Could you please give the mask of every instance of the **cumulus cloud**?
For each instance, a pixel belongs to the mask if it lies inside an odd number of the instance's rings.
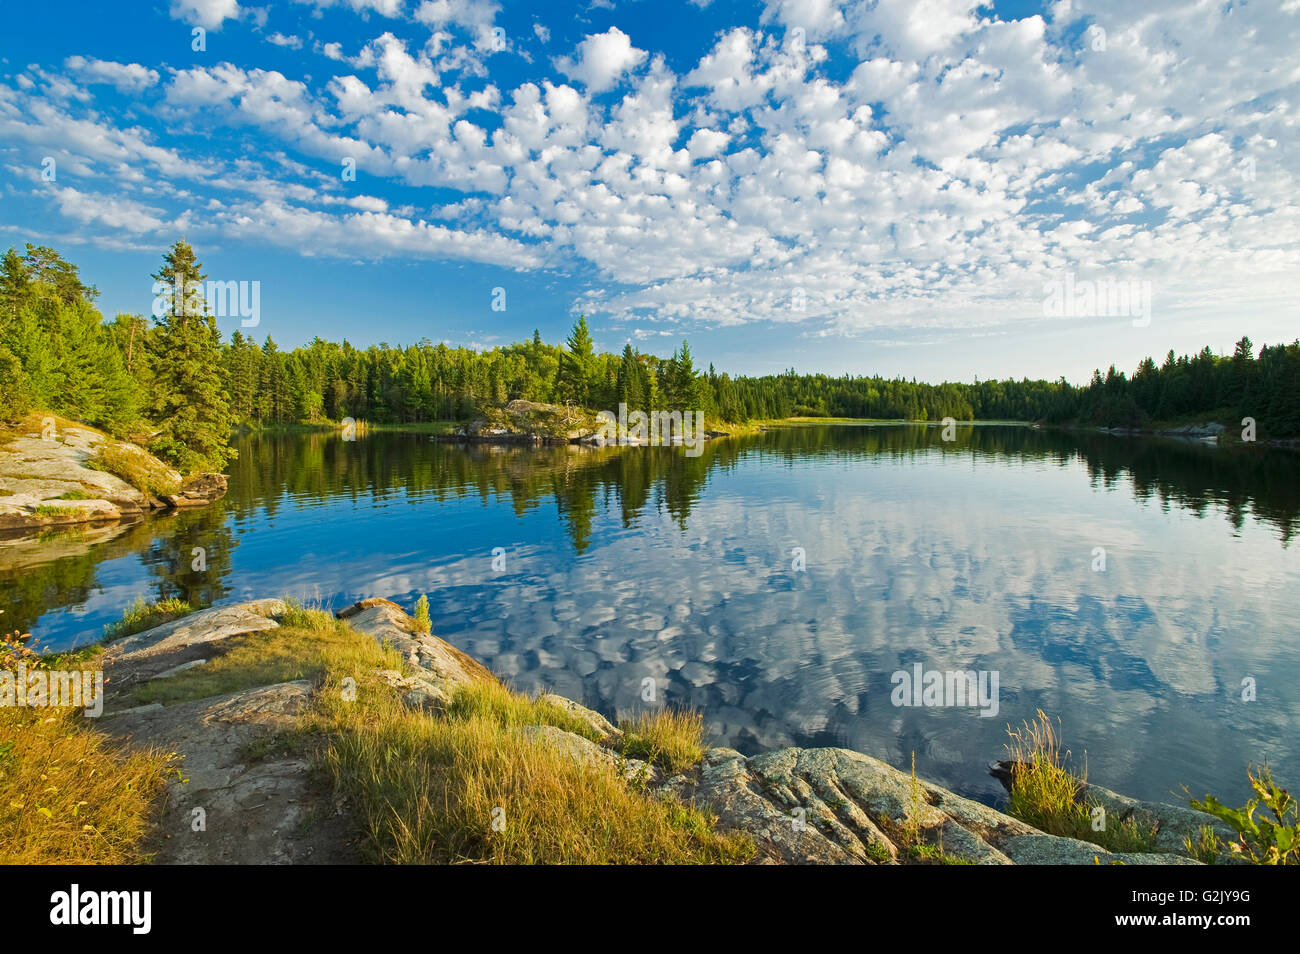
[[[589,35],[577,46],[576,57],[557,60],[557,66],[567,75],[583,83],[590,92],[598,93],[613,87],[627,74],[646,61],[648,53],[633,46],[629,36],[616,27],[611,27],[606,33]]]
[[[101,185],[50,194],[54,213],[101,233],[129,217],[144,229],[177,221],[222,193],[223,225],[272,243],[287,236],[324,254],[455,259],[586,270],[578,305],[638,328],[763,320],[803,324],[809,334],[857,334],[870,329],[985,326],[1041,311],[1042,281],[1061,272],[1149,278],[1167,315],[1224,305],[1277,311],[1300,267],[1296,102],[1300,6],[1190,9],[1175,0],[1053,5],[1046,14],[1004,20],[973,0],[772,0],[752,22],[734,22],[685,54],[638,48],[618,26],[586,36],[569,55],[549,63],[477,55],[495,27],[499,4],[466,0],[316,0],[316,6],[412,18],[365,33],[349,59],[338,42],[316,47],[329,60],[349,65],[313,79],[275,60],[282,71],[217,61],[166,71],[72,56],[61,71],[31,67],[0,83],[0,139],[31,168],[45,154]],[[159,99],[159,121],[113,119],[104,83]],[[190,4],[218,23],[240,13],[236,3]],[[1107,24],[1106,50],[1094,50],[1083,29],[1094,20]],[[366,187],[343,191],[337,171],[348,160]],[[210,150],[171,139],[174,131],[210,138]],[[116,187],[138,210],[101,203]],[[255,157],[236,145],[248,137],[265,147]]]
[[[124,93],[138,93],[147,88],[156,85],[159,79],[159,72],[134,63],[127,64],[88,58],[73,55],[65,60],[66,67],[87,82],[111,84]]]
[[[172,18],[211,30],[219,30],[226,19],[237,19],[242,12],[237,0],[171,0],[170,13]]]

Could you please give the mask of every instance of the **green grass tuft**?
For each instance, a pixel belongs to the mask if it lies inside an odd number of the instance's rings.
[[[619,727],[623,733],[621,751],[624,757],[642,759],[675,773],[687,771],[703,759],[705,751],[704,747],[702,713],[664,708],[653,712],[645,711],[619,720]]]
[[[141,597],[137,597],[136,601],[124,611],[122,619],[118,622],[105,627],[104,640],[110,641],[139,633],[190,614],[197,609],[186,602],[176,598],[169,598],[153,603],[148,603]]]

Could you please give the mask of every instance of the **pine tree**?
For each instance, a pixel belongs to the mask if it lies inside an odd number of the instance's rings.
[[[587,406],[591,399],[594,365],[594,345],[584,316],[580,315],[566,342],[568,350],[561,355],[556,384],[557,393],[562,399],[581,406]]]
[[[31,285],[30,271],[19,254],[11,246],[0,262],[0,328],[7,321],[16,320],[18,310],[29,294]]]
[[[644,374],[641,364],[630,342],[625,347],[621,357],[616,384],[618,402],[626,404],[629,413],[634,410],[648,411]]]
[[[221,468],[235,455],[228,443],[233,424],[223,373],[221,336],[201,294],[201,284],[206,278],[192,248],[182,238],[166,253],[161,270],[151,277],[173,289],[168,306],[158,318],[158,327],[154,342],[155,382],[152,410],[158,433],[153,448],[183,470]]]

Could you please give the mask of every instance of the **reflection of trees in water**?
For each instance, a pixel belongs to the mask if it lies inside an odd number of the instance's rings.
[[[214,505],[113,527],[62,530],[19,542],[0,543],[0,585],[6,597],[0,629],[29,628],[46,609],[82,604],[97,588],[95,568],[103,561],[138,553],[154,579],[145,598],[179,597],[193,603],[210,603],[227,595],[235,533],[282,509],[339,497],[378,502],[406,495],[450,500],[472,496],[509,501],[519,515],[552,499],[578,553],[590,547],[596,515],[603,509],[616,514],[625,528],[635,528],[647,513],[666,513],[684,531],[711,471],[732,471],[742,459],[765,460],[916,458],[935,453],[1045,460],[1063,466],[1081,460],[1095,486],[1115,487],[1127,480],[1135,497],[1204,514],[1217,507],[1237,529],[1250,517],[1276,528],[1285,543],[1300,529],[1300,491],[1295,453],[1261,448],[1215,448],[1192,442],[998,426],[957,428],[955,442],[943,442],[939,425],[787,427],[759,435],[708,442],[701,457],[689,457],[679,448],[612,448],[461,445],[430,441],[426,435],[375,433],[351,443],[334,434],[253,435],[240,441],[227,497]],[[192,550],[199,545],[207,550],[207,570],[192,570]]]
[[[0,545],[0,589],[5,595],[0,628],[30,630],[38,618],[51,608],[82,605],[98,588],[96,568],[106,561],[137,554],[155,579],[139,594],[149,601],[175,596],[195,604],[215,602],[229,593],[226,581],[232,569],[231,552],[235,540],[226,519],[224,501],[209,506],[110,526],[68,528]],[[191,552],[194,546],[206,547],[206,570],[193,571]],[[99,638],[102,633],[85,633],[82,642]]]
[[[172,518],[168,534],[163,537],[155,537],[139,557],[154,578],[151,599],[179,598],[194,606],[212,604],[230,593],[228,582],[233,568],[232,549],[236,544],[226,513],[225,501],[220,501],[208,507],[180,512]],[[204,549],[203,569],[195,569],[194,548]]]
[[[590,546],[595,517],[602,506],[615,510],[625,528],[633,528],[648,511],[667,513],[683,531],[711,471],[734,469],[741,458],[796,460],[828,456],[852,459],[911,458],[937,453],[1044,460],[1064,466],[1081,460],[1096,486],[1113,487],[1127,479],[1137,499],[1155,499],[1203,515],[1214,505],[1237,527],[1249,516],[1276,527],[1287,542],[1300,526],[1300,483],[1295,480],[1297,457],[1291,452],[1258,448],[1218,448],[1171,439],[1133,438],[1011,426],[957,427],[955,442],[943,442],[939,425],[891,426],[819,426],[776,428],[766,434],[709,442],[700,457],[689,457],[679,448],[612,448],[461,445],[430,441],[427,436],[379,433],[348,443],[333,434],[256,435],[242,442],[227,497],[239,523],[261,509],[272,516],[289,499],[317,500],[333,497],[380,501],[402,494],[454,499],[471,495],[510,500],[517,515],[552,499],[578,553]]]
[[[1220,508],[1234,528],[1240,528],[1248,515],[1276,528],[1285,544],[1300,530],[1300,457],[1293,451],[1260,447],[1214,447],[1200,442],[1142,436],[1128,438],[1103,434],[1010,426],[957,427],[955,442],[942,442],[940,426],[905,425],[868,427],[796,427],[776,429],[762,444],[745,451],[763,456],[776,455],[792,461],[801,457],[832,455],[867,458],[883,456],[905,458],[937,452],[1051,461],[1063,466],[1080,460],[1086,467],[1094,486],[1115,487],[1127,479],[1137,499],[1157,498],[1164,507],[1177,506],[1203,517],[1213,507]]]
[[[617,509],[624,527],[633,527],[648,508],[668,513],[683,530],[710,469],[734,461],[738,447],[714,443],[699,457],[687,457],[680,448],[594,448],[575,446],[462,445],[431,441],[425,436],[381,432],[353,442],[328,434],[290,435],[255,435],[240,444],[240,459],[234,464],[228,497],[237,524],[261,510],[272,516],[291,499],[320,500],[339,497],[380,502],[400,494],[448,499],[472,496],[510,500],[517,515],[552,499],[576,549],[582,553],[590,545],[594,521],[602,506]]]

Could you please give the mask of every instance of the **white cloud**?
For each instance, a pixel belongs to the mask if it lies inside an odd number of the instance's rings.
[[[294,36],[290,36],[277,32],[271,34],[267,37],[267,41],[274,45],[294,49],[299,49],[303,46],[301,38]]]
[[[138,64],[126,64],[87,58],[80,56],[71,56],[64,62],[67,67],[88,82],[95,83],[100,82],[109,84],[126,93],[137,93],[157,84],[159,77],[158,72]]]
[[[1106,20],[1109,43],[1104,54],[1078,42],[1079,6],[1007,22],[966,0],[771,3],[758,24],[728,28],[673,69],[617,28],[585,37],[571,57],[553,61],[572,81],[545,69],[519,80],[520,57],[477,57],[471,46],[495,26],[497,3],[432,0],[415,7],[416,38],[394,24],[348,60],[338,42],[317,49],[356,72],[313,79],[219,61],[169,72],[158,122],[108,120],[91,83],[145,90],[159,79],[145,67],[72,57],[63,73],[31,67],[0,86],[0,140],[29,171],[42,155],[58,155],[61,171],[106,181],[69,195],[49,190],[56,212],[109,242],[133,212],[136,229],[179,220],[221,194],[214,220],[247,238],[350,257],[466,258],[525,267],[584,266],[598,277],[580,303],[605,317],[630,322],[801,322],[811,334],[858,334],[873,328],[984,326],[1040,312],[1043,276],[1066,271],[1150,278],[1166,316],[1233,303],[1235,315],[1294,301],[1293,275],[1300,270],[1295,47],[1299,14],[1246,6],[1196,12],[1174,1],[1093,3],[1088,14]],[[344,157],[354,159],[362,184],[344,190],[337,172]],[[363,14],[411,8],[382,1],[341,4]],[[169,136],[211,136],[210,151]],[[98,201],[117,190],[138,209]],[[455,229],[419,221],[414,206]],[[794,288],[804,289],[805,309],[792,308]],[[227,148],[255,137],[263,149]],[[798,25],[808,43],[791,42]]]
[[[633,47],[629,36],[616,27],[611,27],[606,33],[589,35],[578,45],[576,58],[564,58],[557,62],[557,67],[567,75],[583,83],[591,93],[598,93],[613,87],[627,74],[647,59],[646,51]]]
[[[687,147],[693,159],[714,157],[725,148],[731,137],[726,133],[711,129],[699,129],[694,132],[688,142]]]
[[[219,30],[226,19],[237,19],[242,12],[237,0],[171,0],[170,15],[175,19],[212,30]]]

